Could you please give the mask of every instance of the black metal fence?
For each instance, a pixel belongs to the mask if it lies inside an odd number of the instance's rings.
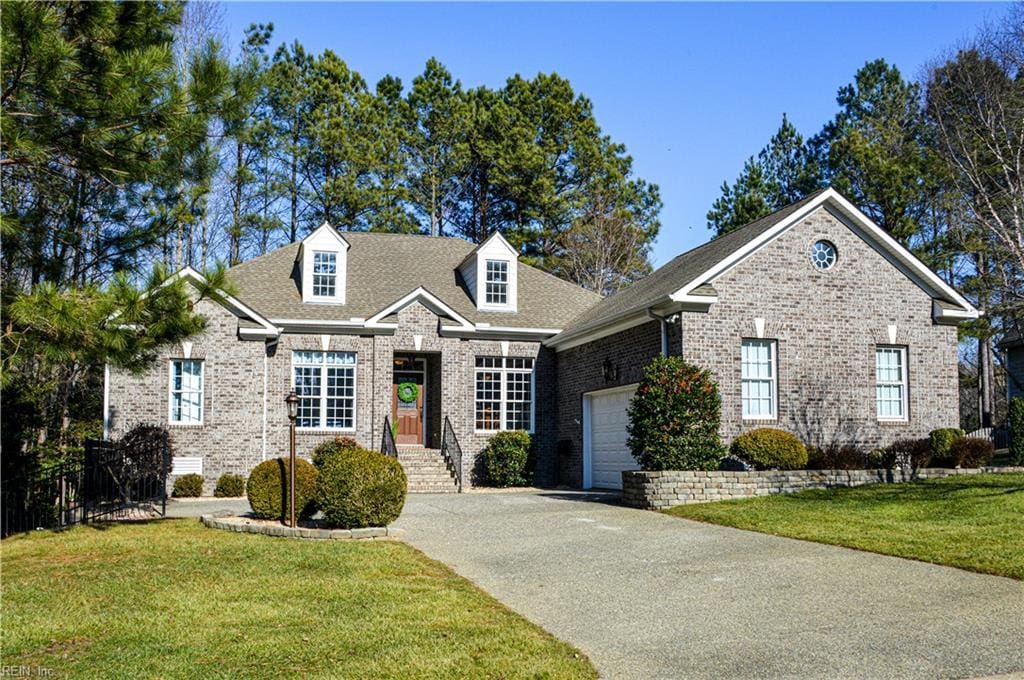
[[[51,529],[100,520],[133,517],[143,513],[166,513],[166,481],[170,464],[171,452],[168,432],[160,427],[138,426],[117,442],[88,440],[82,460],[3,480],[0,501],[2,505],[2,536],[38,529]]]

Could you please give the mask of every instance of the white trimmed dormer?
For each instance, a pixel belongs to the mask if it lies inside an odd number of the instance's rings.
[[[518,268],[518,253],[499,232],[495,231],[465,258],[458,268],[477,307],[480,311],[517,312]]]
[[[336,304],[345,304],[348,242],[325,221],[321,226],[308,235],[300,244],[299,262],[301,277],[301,292],[303,302]]]

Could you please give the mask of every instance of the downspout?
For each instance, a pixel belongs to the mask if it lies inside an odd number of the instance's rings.
[[[646,311],[647,315],[651,318],[659,321],[660,335],[660,350],[661,356],[665,357],[668,356],[668,331],[666,318],[655,314],[652,309],[648,308]]]
[[[110,365],[105,363],[104,368],[103,408],[103,441],[109,441],[110,437],[110,405],[109,401],[110,379]]]
[[[261,461],[267,461],[267,441],[268,419],[268,395],[269,383],[268,379],[269,365],[269,350],[279,343],[280,335],[265,344],[263,363],[263,393],[262,416],[262,438]]]

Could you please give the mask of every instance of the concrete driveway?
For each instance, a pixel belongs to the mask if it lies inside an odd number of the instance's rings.
[[[430,556],[448,564],[523,615],[588,654],[604,678],[788,677],[933,678],[989,676],[1024,671],[1024,583],[916,562],[682,520],[599,501],[615,498],[569,492],[533,492],[409,497],[398,526],[407,530],[407,540]]]

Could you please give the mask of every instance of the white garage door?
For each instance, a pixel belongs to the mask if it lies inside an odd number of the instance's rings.
[[[622,489],[621,471],[639,469],[627,446],[628,407],[636,389],[636,384],[627,387],[585,395],[584,426],[585,466],[589,464],[589,475],[585,471],[584,486],[589,488]]]

